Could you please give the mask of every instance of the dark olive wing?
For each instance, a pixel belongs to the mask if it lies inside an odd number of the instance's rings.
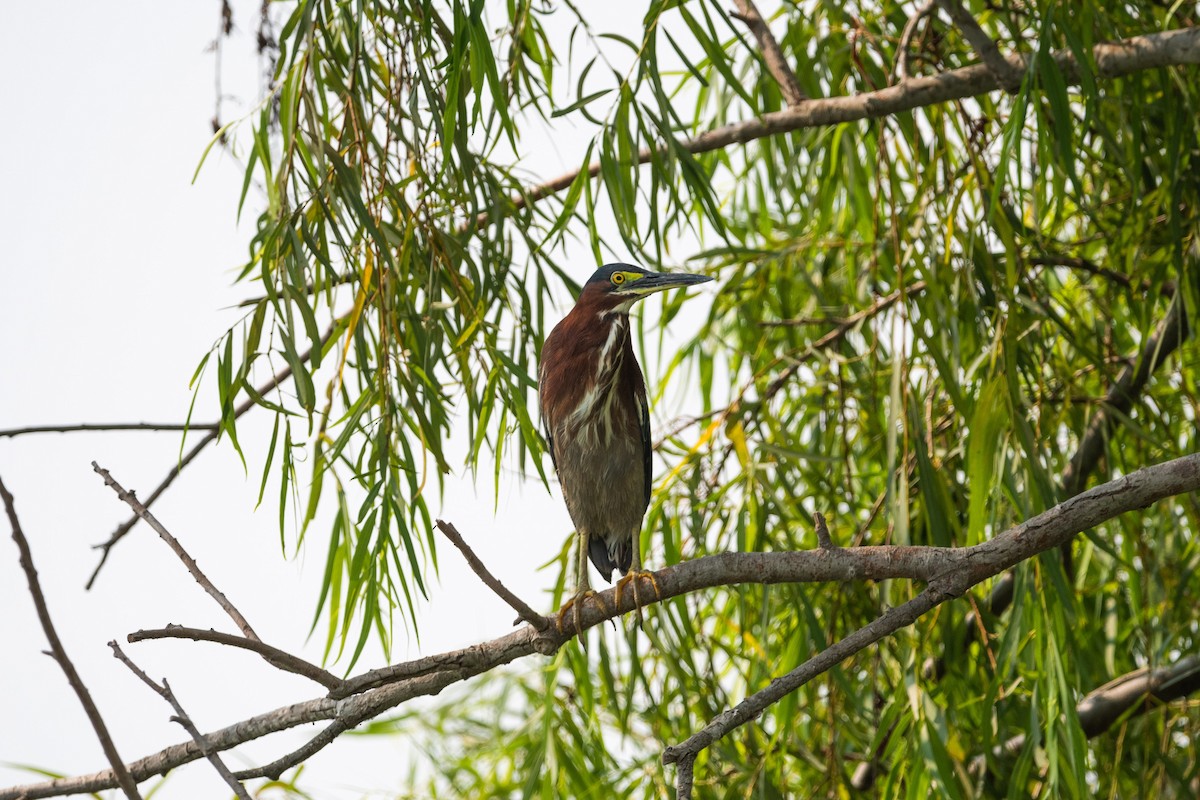
[[[639,385],[635,394],[635,405],[640,429],[643,455],[644,477],[644,496],[646,505],[649,505],[651,495],[652,473],[652,446],[647,397],[643,386]]]

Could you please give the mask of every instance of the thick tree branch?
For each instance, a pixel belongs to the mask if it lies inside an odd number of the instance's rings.
[[[117,750],[105,723],[88,690],[67,654],[53,624],[33,561],[30,547],[21,527],[15,508],[15,500],[0,479],[0,493],[12,530],[12,537],[18,548],[20,564],[25,574],[30,592],[38,617],[51,649],[49,653],[59,665],[83,707],[111,766],[112,786],[119,786],[127,797],[133,800],[141,799],[135,782]],[[7,724],[14,724],[11,719]]]
[[[848,96],[811,99],[795,107],[714,129],[679,142],[677,146],[693,154],[712,151],[782,133],[898,114],[918,108],[990,93],[1003,87],[989,67],[980,63],[930,76],[913,77],[877,91]],[[1189,27],[1095,45],[1092,51],[1092,69],[1097,77],[1111,79],[1159,67],[1200,64],[1200,27]],[[512,208],[520,209],[568,188],[584,170],[576,169],[551,180],[531,186],[511,199]],[[1052,54],[1068,86],[1079,83],[1080,66],[1071,51],[1061,51]],[[1004,58],[1011,68],[1022,73],[1028,68],[1028,58],[1014,53]],[[653,148],[643,148],[637,155],[636,164],[648,163],[657,153]],[[600,174],[600,162],[594,162],[585,169],[593,177]],[[484,227],[490,218],[486,211],[476,218],[476,227]]]
[[[486,567],[464,540],[453,524],[438,519],[435,523],[437,527],[463,555],[471,568],[486,585],[518,613],[519,620],[524,620],[538,630],[544,630],[549,624],[548,620],[536,612],[508,589],[488,571]]]
[[[246,638],[262,641],[242,614],[200,569],[198,565],[177,540],[136,497],[133,493],[125,490],[108,472],[93,461],[92,465],[95,472],[102,476],[106,485],[112,488],[121,500],[130,506],[140,518],[145,520],[150,527],[160,536],[183,563],[196,582],[213,598],[238,626]]]
[[[1077,449],[1063,473],[1060,495],[1068,498],[1076,496],[1083,490],[1089,476],[1095,471],[1107,447],[1110,436],[1122,417],[1127,417],[1153,374],[1189,336],[1190,329],[1181,299],[1177,295],[1136,361],[1124,369],[1106,394],[1104,402],[1090,421]],[[1016,578],[1011,574],[1006,574],[993,584],[987,603],[991,615],[1002,615],[1012,603]],[[963,647],[968,647],[978,639],[979,629],[975,611],[966,614]],[[922,668],[925,677],[941,677],[945,670],[945,656],[927,658]],[[1070,539],[1062,544],[1065,569],[1070,572]]]
[[[241,800],[252,800],[245,788],[232,774],[217,753],[213,751],[185,711],[174,694],[165,678],[160,686],[122,652],[116,641],[110,641],[109,645],[115,657],[128,667],[139,679],[170,704],[177,714],[172,719],[182,726],[196,743],[219,774]]]
[[[154,423],[138,422],[140,423],[85,424],[53,426],[33,426],[0,430],[0,438],[13,438],[29,434],[46,433],[94,432],[123,431],[186,431],[191,430],[216,432],[220,426],[214,423],[200,424]]]
[[[757,40],[764,61],[768,70],[779,87],[787,105],[793,108],[809,98],[801,88],[795,74],[783,53],[777,41],[752,0],[734,0],[739,12],[732,15],[744,23]]]
[[[665,749],[662,761],[669,764],[696,755],[716,740],[761,714],[766,708],[819,675],[887,635],[906,626],[937,605],[961,594],[981,581],[991,577],[1028,558],[1069,541],[1073,536],[1121,513],[1118,507],[1128,510],[1146,507],[1154,498],[1200,489],[1200,454],[1194,454],[1136,472],[1073,497],[986,542],[956,551],[967,555],[962,563],[950,566],[930,582],[925,591],[824,650],[731,709],[724,712],[683,743]]]
[[[174,481],[185,468],[210,444],[219,438],[220,429],[210,431],[195,444],[179,461],[143,503],[146,508],[150,507]],[[136,513],[115,530],[105,542],[94,547],[102,551],[101,557],[84,588],[90,590],[93,586],[114,547],[132,528],[140,518]],[[272,378],[257,388],[257,395],[265,396],[274,390],[292,375],[292,368],[288,366],[273,374]],[[233,410],[233,419],[238,419],[256,405],[253,399],[247,399]],[[321,343],[323,347],[336,329],[337,320],[322,334]],[[311,358],[311,348],[300,355],[298,359],[302,364]]]
[[[779,553],[727,553],[676,564],[654,573],[661,595],[649,601],[652,591],[641,592],[643,605],[706,588],[743,583],[771,583],[910,578],[930,582],[921,599],[892,610],[888,626],[930,603],[935,605],[1004,570],[1102,522],[1170,496],[1200,490],[1200,453],[1141,469],[1070,499],[988,541],[968,548],[902,547],[841,548]],[[528,625],[491,641],[371,672],[346,681],[344,687],[319,698],[282,707],[204,735],[205,740],[218,751],[305,723],[340,720],[348,726],[385,712],[415,697],[439,694],[445,688],[533,653],[552,654],[575,635],[573,623],[561,634],[553,623],[542,633]],[[116,785],[111,769],[89,775],[0,789],[0,800],[31,799],[102,790]],[[204,756],[194,741],[172,746],[128,765],[130,773],[139,781]],[[583,630],[634,609],[632,586],[626,584],[619,596],[615,587],[598,595],[603,602],[586,602],[580,612]]]
[[[306,677],[331,690],[340,687],[343,682],[333,674],[310,662],[258,640],[218,631],[192,628],[174,625],[161,629],[141,630],[128,634],[127,641],[133,643],[149,640],[172,638],[211,642],[230,646],[255,652],[272,665],[282,670]]]
[[[1119,720],[1144,713],[1200,690],[1200,656],[1192,655],[1171,666],[1154,669],[1140,669],[1122,676],[1090,693],[1077,705],[1076,710],[1082,730],[1088,739],[1096,738],[1106,732]],[[993,757],[1016,755],[1026,746],[1026,737],[1022,734],[1009,739],[994,749]],[[979,775],[986,769],[987,758],[984,754],[971,759],[969,767],[972,774]]]

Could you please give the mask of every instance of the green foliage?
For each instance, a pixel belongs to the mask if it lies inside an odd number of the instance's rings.
[[[336,504],[320,607],[330,654],[357,656],[372,631],[387,642],[395,608],[410,619],[436,561],[426,498],[454,465],[449,429],[465,430],[466,464],[499,484],[501,459],[543,472],[532,379],[552,292],[574,283],[557,261],[574,246],[655,265],[682,262],[717,277],[720,290],[695,335],[652,363],[659,394],[685,386],[702,414],[664,440],[647,528],[652,565],[724,550],[782,550],[812,547],[811,512],[825,512],[840,544],[972,545],[1061,500],[1063,472],[1111,385],[1136,360],[1172,301],[1195,318],[1200,186],[1200,88],[1194,67],[1149,70],[1118,80],[1098,79],[1086,54],[1096,42],[1195,24],[1194,9],[1150,3],[967,4],[1003,49],[1031,57],[1021,89],[922,108],[907,114],[780,134],[694,155],[682,146],[690,136],[781,109],[784,101],[749,37],[718,2],[649,2],[638,41],[594,27],[585,8],[509,3],[343,3],[309,0],[293,5],[281,33],[276,87],[245,135],[247,178],[268,194],[243,276],[265,295],[214,350],[223,431],[241,453],[233,411],[242,393],[277,417],[262,482],[280,474],[283,506],[294,503],[302,537],[319,509]],[[1084,694],[1125,671],[1170,663],[1200,647],[1193,598],[1200,595],[1199,509],[1189,497],[1101,526],[1079,544],[1073,576],[1052,556],[1018,567],[1014,607],[1001,619],[980,608],[987,639],[966,646],[962,602],[946,608],[817,680],[706,752],[697,764],[697,794],[706,797],[846,796],[857,764],[879,755],[875,794],[888,797],[1111,796],[1187,796],[1198,768],[1186,745],[1200,721],[1194,709],[1167,708],[1126,722],[1089,744],[1072,710]],[[588,656],[571,647],[548,665],[502,672],[437,711],[374,725],[372,732],[409,731],[426,741],[436,774],[414,797],[663,797],[672,779],[658,754],[739,699],[916,592],[898,581],[836,586],[737,587],[674,600],[653,609],[644,634],[608,633]],[[912,4],[807,2],[787,3],[771,24],[809,97],[849,96],[889,85]],[[1095,480],[1196,449],[1196,345],[1186,341],[1112,433]],[[571,122],[593,132],[577,177],[555,195],[524,186],[512,155],[524,132]],[[951,69],[976,61],[964,39],[940,18],[920,23],[909,46],[914,74]],[[922,661],[945,650],[949,665],[941,680],[922,675]],[[263,396],[252,385],[287,366],[293,379]],[[1017,733],[1034,745],[1009,760],[993,751]],[[1076,81],[1051,58],[1059,50],[1083,56]],[[665,298],[660,315],[673,317],[682,298]]]

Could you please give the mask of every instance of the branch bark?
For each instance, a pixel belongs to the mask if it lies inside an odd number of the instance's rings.
[[[106,485],[112,488],[121,500],[130,506],[138,517],[145,520],[179,558],[196,581],[221,607],[239,627],[246,638],[261,641],[248,622],[240,612],[200,569],[195,561],[179,542],[136,497],[133,493],[125,490],[108,472],[93,461],[92,465],[95,472],[102,476]]]
[[[220,432],[219,428],[210,431],[195,444],[179,461],[143,503],[146,508],[150,507],[174,481],[185,468],[210,444],[218,439]],[[95,547],[102,551],[101,557],[84,587],[89,590],[93,587],[114,546],[130,531],[140,518],[136,513],[117,528],[106,541]],[[265,396],[287,380],[292,374],[292,367],[288,366],[273,375],[271,379],[256,389],[258,395]],[[233,419],[238,419],[256,405],[253,399],[248,399],[234,409]],[[321,345],[324,346],[336,328],[336,321],[322,334]],[[307,362],[311,356],[311,348],[298,357],[299,362]]]
[[[809,98],[799,85],[797,78],[775,38],[752,0],[734,0],[739,10],[733,16],[744,23],[757,40],[764,61],[769,72],[779,87],[787,105],[791,107],[797,106]]]
[[[1024,71],[1015,67],[1000,51],[996,43],[982,28],[974,17],[965,7],[960,0],[937,0],[938,5],[946,12],[983,63],[991,72],[1001,87],[1010,92],[1015,91],[1020,85]]]
[[[467,545],[454,525],[439,519],[435,522],[437,527],[463,555],[471,568],[486,585],[518,613],[518,622],[523,620],[531,625],[537,630],[542,631],[549,625],[549,620],[536,612],[492,575],[471,548]]]
[[[882,628],[903,620],[929,603],[934,605],[963,592],[969,587],[1105,521],[1173,495],[1200,490],[1200,453],[1142,469],[1076,496],[982,544],[967,548],[901,547],[884,546],[773,553],[725,553],[676,564],[654,573],[661,593],[652,600],[642,597],[643,605],[706,588],[735,584],[869,580],[903,577],[930,582],[917,601],[895,608]],[[285,706],[204,735],[205,740],[218,752],[281,730],[316,721],[338,721],[348,727],[387,711],[415,697],[437,694],[447,687],[534,653],[552,654],[575,635],[573,623],[560,633],[554,623],[541,633],[528,625],[501,637],[463,649],[384,668],[352,678],[326,696]],[[117,785],[111,769],[93,774],[1,789],[0,800],[32,799],[73,793],[100,791]],[[194,740],[167,748],[127,765],[137,781],[204,757]],[[583,630],[634,609],[631,585],[598,593],[603,603],[587,603],[580,613]],[[838,653],[867,646],[869,635],[858,635],[851,647],[842,646]],[[687,756],[676,747],[677,758]]]
[[[211,748],[177,699],[165,678],[160,686],[122,652],[116,641],[110,641],[109,645],[115,657],[128,667],[138,678],[168,703],[177,714],[172,719],[184,728],[200,748],[218,773],[240,800],[251,800],[244,786],[235,778],[221,759]]]
[[[328,671],[299,657],[255,639],[251,639],[210,629],[206,630],[174,625],[161,629],[141,630],[128,634],[127,641],[133,643],[149,640],[173,638],[212,642],[255,652],[273,666],[282,670],[306,677],[331,690],[340,687],[343,681]]]
[[[21,527],[15,508],[15,500],[0,479],[0,493],[12,530],[12,537],[18,548],[20,564],[26,576],[29,589],[38,617],[51,649],[49,653],[59,665],[83,707],[111,766],[112,782],[109,788],[119,786],[129,800],[141,800],[137,785],[118,752],[105,723],[88,690],[67,654],[53,624],[33,561],[30,547]]]
[[[40,433],[101,432],[116,431],[186,431],[191,430],[216,432],[220,426],[215,423],[198,424],[154,423],[139,422],[139,423],[84,424],[51,426],[33,426],[0,430],[0,438],[13,438],[24,435]]]

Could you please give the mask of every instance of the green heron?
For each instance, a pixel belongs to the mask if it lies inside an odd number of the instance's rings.
[[[651,447],[648,405],[643,376],[632,347],[628,313],[635,302],[655,292],[710,281],[712,277],[683,273],[656,273],[626,264],[609,264],[596,271],[586,283],[575,306],[544,341],[539,368],[539,400],[550,452],[558,475],[564,499],[577,532],[577,591],[560,612],[559,625],[572,605],[578,630],[580,602],[592,595],[587,572],[588,557],[608,582],[614,569],[625,575],[617,586],[642,574],[639,547],[642,521],[649,502],[651,487]],[[641,610],[634,582],[634,602]]]

